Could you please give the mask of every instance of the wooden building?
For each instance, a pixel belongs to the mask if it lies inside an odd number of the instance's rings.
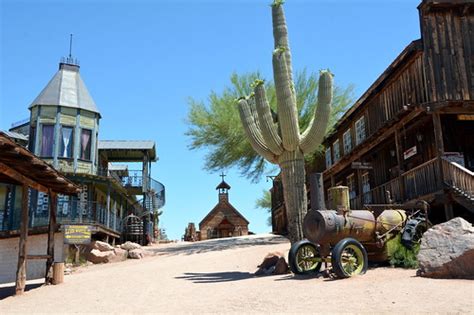
[[[222,181],[216,188],[218,191],[218,203],[205,217],[199,224],[200,233],[200,240],[248,235],[248,226],[249,222],[229,201],[228,191],[232,188],[222,179]]]
[[[395,203],[409,206],[421,199],[431,204],[430,219],[435,223],[444,221],[456,216],[461,216],[473,222],[474,214],[474,14],[474,3],[469,0],[423,0],[419,6],[421,38],[409,44],[336,124],[334,130],[324,138],[326,170],[307,164],[307,188],[311,207],[318,182],[312,172],[323,172],[325,200],[330,187],[344,185],[349,187],[351,209],[361,209],[371,205]],[[274,233],[285,233],[286,223],[281,184],[275,180],[272,191],[272,217]]]
[[[79,188],[49,165],[15,142],[0,131],[0,182],[21,188],[17,197],[21,202],[21,210],[18,214],[20,223],[19,230],[13,232],[10,239],[16,246],[12,247],[3,245],[0,249],[0,257],[2,257],[0,264],[0,279],[13,279],[16,269],[16,294],[20,294],[24,291],[27,277],[39,274],[45,276],[48,282],[48,272],[57,257],[62,261],[61,247],[55,249],[55,237],[58,231],[58,227],[56,223],[56,203],[51,203],[48,212],[48,223],[44,230],[47,234],[41,241],[35,235],[28,237],[31,230],[29,199],[32,191],[40,191],[49,195],[52,200],[56,200],[58,194],[71,195],[77,194]],[[31,246],[31,241],[42,244],[41,248]],[[18,251],[18,255],[11,255],[14,251]],[[36,260],[28,263],[32,259]]]
[[[431,208],[430,216],[433,222],[440,222],[459,215],[472,221],[474,217],[474,30],[474,5],[471,1],[424,0],[419,7],[422,38],[409,44],[375,82],[337,123],[333,132],[325,137],[326,157],[326,169],[323,174],[325,189],[339,185],[349,186],[352,209],[360,209],[369,204],[385,204],[390,203],[411,204],[420,199],[430,202]]]
[[[13,125],[8,134],[16,136],[17,143],[22,135],[28,140],[28,149],[79,186],[80,192],[73,196],[58,194],[56,203],[58,224],[77,224],[90,225],[94,238],[112,243],[118,242],[123,238],[122,231],[123,220],[130,214],[138,215],[143,225],[143,243],[153,240],[158,233],[158,222],[159,210],[165,204],[165,186],[151,177],[151,165],[158,160],[155,141],[138,140],[134,141],[112,140],[99,140],[99,125],[102,117],[80,74],[80,68],[76,60],[70,57],[61,60],[57,72],[29,106],[30,118]],[[19,227],[20,202],[18,188],[7,183],[0,183],[0,242],[6,241]],[[32,191],[30,195],[30,220],[33,229],[40,231],[47,225],[50,203],[49,195],[41,191]],[[136,165],[136,169],[128,169]]]

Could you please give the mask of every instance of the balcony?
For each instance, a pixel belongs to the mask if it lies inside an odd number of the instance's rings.
[[[118,214],[117,210],[113,208],[108,212],[106,206],[95,202],[82,202],[74,198],[69,200],[58,200],[56,219],[58,224],[82,224],[95,225],[112,233],[120,235],[122,230],[122,221]],[[47,227],[49,220],[49,210],[47,204],[29,203],[29,228]],[[15,231],[20,229],[20,211],[16,209],[6,212],[5,209],[0,209],[0,231]]]

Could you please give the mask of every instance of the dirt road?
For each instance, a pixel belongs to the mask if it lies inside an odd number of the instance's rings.
[[[254,277],[252,273],[256,270],[256,266],[268,252],[277,251],[288,252],[289,245],[284,238],[266,235],[200,242],[156,246],[150,249],[157,255],[141,260],[131,260],[121,263],[91,266],[65,277],[65,284],[35,288],[18,297],[9,297],[0,301],[0,314],[21,313],[235,313],[352,313],[469,313],[474,311],[474,281],[464,280],[437,280],[415,277],[415,271],[389,268],[370,269],[366,275],[344,280],[330,280],[322,278],[303,278],[290,275],[263,277]]]

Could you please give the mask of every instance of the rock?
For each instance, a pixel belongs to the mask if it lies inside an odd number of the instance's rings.
[[[258,265],[259,269],[255,273],[256,276],[263,275],[280,274],[284,274],[288,272],[288,266],[283,255],[279,252],[274,252],[267,254],[267,255],[259,266]]]
[[[100,251],[97,249],[92,249],[87,255],[87,260],[95,264],[102,263],[106,263],[110,261],[115,255],[116,254],[112,251]]]
[[[115,255],[111,257],[110,256],[109,262],[112,262],[110,263],[125,261],[128,257],[128,251],[120,248],[114,248],[113,252],[114,252]]]
[[[139,248],[135,249],[133,249],[129,251],[128,252],[128,257],[134,259],[141,259],[145,257],[146,255],[145,251],[143,249]]]
[[[278,275],[287,274],[289,271],[289,267],[284,257],[280,257],[277,262],[275,266],[275,270],[273,272],[274,275]]]
[[[439,278],[459,278],[474,279],[474,227],[470,223],[463,219],[458,217],[444,223],[434,226],[423,235],[418,256],[417,256],[420,268],[417,274],[424,277]]]
[[[99,241],[93,241],[91,244],[91,248],[93,249],[97,249],[102,252],[112,251],[115,248],[109,244],[105,242]]]
[[[137,249],[141,249],[141,245],[138,244],[133,242],[127,241],[127,242],[123,244],[120,246],[122,249],[130,251],[131,250]]]

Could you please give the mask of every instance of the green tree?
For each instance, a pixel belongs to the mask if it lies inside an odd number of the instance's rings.
[[[256,200],[255,205],[256,208],[259,208],[267,211],[270,215],[267,220],[267,224],[268,226],[272,226],[271,209],[271,196],[270,191],[266,190],[263,190],[262,195],[261,197]]]
[[[188,102],[190,107],[187,118],[188,128],[186,134],[191,140],[190,149],[207,149],[204,167],[207,171],[214,172],[229,168],[236,167],[242,175],[255,182],[259,181],[265,172],[273,172],[277,169],[253,150],[244,132],[235,100],[243,95],[248,95],[252,93],[251,84],[262,76],[257,72],[240,75],[233,73],[230,78],[230,84],[220,93],[212,91],[208,97],[207,103],[190,98]],[[319,74],[305,70],[297,72],[294,79],[300,127],[302,131],[308,126],[317,102],[318,80]],[[341,87],[335,85],[328,132],[353,101],[353,86]],[[265,87],[268,100],[272,109],[276,111],[276,100],[274,83],[270,81],[265,83]],[[309,159],[322,152],[322,146],[312,154],[305,156]]]

